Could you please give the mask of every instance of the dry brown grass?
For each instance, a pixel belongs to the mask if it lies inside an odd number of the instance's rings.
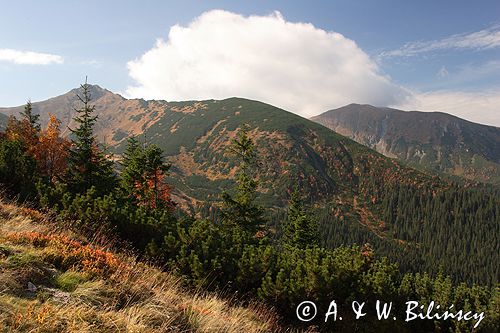
[[[233,305],[215,295],[202,293],[193,294],[184,289],[177,278],[154,267],[137,261],[132,256],[110,252],[104,248],[81,240],[76,240],[70,232],[59,230],[39,212],[0,202],[0,332],[276,332],[280,330],[271,311],[259,305],[243,307]]]

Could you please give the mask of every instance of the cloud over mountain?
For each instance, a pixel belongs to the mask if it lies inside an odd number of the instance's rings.
[[[221,10],[205,12],[187,26],[176,25],[171,28],[167,39],[158,39],[155,46],[140,57],[128,63],[129,74],[137,83],[127,88],[127,96],[151,99],[179,100],[221,98],[238,96],[267,102],[305,116],[311,116],[332,108],[354,102],[381,105],[395,104],[405,99],[408,94],[406,90],[392,83],[390,79],[380,73],[377,64],[351,40],[338,33],[319,29],[310,24],[288,22],[277,12],[267,16],[244,16]]]
[[[439,90],[422,93],[414,93],[403,102],[390,105],[403,110],[438,111],[449,113],[470,121],[500,127],[500,88],[494,89],[494,88],[478,92],[445,90]]]

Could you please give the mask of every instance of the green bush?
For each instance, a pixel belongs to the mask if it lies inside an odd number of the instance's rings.
[[[35,195],[36,172],[36,163],[34,159],[26,153],[26,151],[22,143],[18,141],[2,140],[0,142],[0,181],[5,187],[9,195],[20,195],[22,199],[31,198]]]

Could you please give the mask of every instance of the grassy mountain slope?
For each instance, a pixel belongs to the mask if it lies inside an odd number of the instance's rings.
[[[85,237],[62,229],[44,218],[39,212],[0,202],[0,332],[198,332],[269,332],[280,331],[271,311],[258,306],[241,307],[233,305],[215,295],[189,293],[180,286],[177,278],[154,267],[137,262],[133,257],[112,251],[96,242],[88,242]]]
[[[127,128],[133,133],[135,129],[134,124],[140,128],[142,124],[133,120],[128,119],[136,112],[143,114],[144,110],[141,106],[141,101],[137,100],[130,102],[119,95],[110,92],[97,86],[92,86],[91,90],[92,98],[96,103],[96,112],[99,116],[99,122],[96,129],[96,134],[99,140],[106,143],[113,144],[119,141],[112,138],[115,134],[119,137],[121,132],[120,129]],[[74,108],[80,106],[76,95],[80,89],[73,89],[67,93],[44,101],[33,103],[33,112],[40,114],[41,125],[46,125],[49,119],[49,113],[53,113],[62,123],[62,128],[65,135],[69,135],[68,126],[72,128],[76,126],[72,119],[75,115]],[[0,113],[8,116],[13,115],[18,116],[25,106],[18,106],[20,107],[0,108]]]
[[[261,181],[262,201],[268,205],[282,205],[287,198],[287,190],[292,186],[291,182],[298,182],[311,200],[331,200],[334,196],[347,193],[351,196],[356,191],[366,172],[371,173],[366,167],[378,168],[391,178],[398,177],[402,180],[426,181],[427,177],[413,170],[405,168],[350,140],[306,119],[267,104],[239,98],[219,100],[177,102],[129,100],[96,86],[92,86],[91,93],[99,120],[96,126],[96,137],[118,153],[124,150],[126,138],[133,135],[142,136],[142,140],[157,144],[164,149],[173,166],[171,180],[175,186],[178,200],[185,206],[195,205],[201,199],[212,198],[231,183],[235,170],[226,149],[240,126],[245,123],[250,126],[252,137],[256,141],[260,158],[259,175]],[[41,102],[33,103],[33,110],[41,115],[42,124],[47,123],[49,112],[54,113],[62,122],[63,128],[75,126],[71,120],[74,115],[74,107],[78,106],[76,98],[77,89],[66,94]],[[23,107],[0,109],[3,114],[19,114]]]
[[[434,274],[442,266],[445,272],[463,280],[494,284],[498,279],[498,220],[499,216],[497,192],[457,187],[433,174],[415,170],[402,164],[312,121],[264,103],[238,98],[218,100],[176,102],[129,100],[93,85],[92,93],[99,118],[96,130],[99,139],[106,138],[106,142],[117,154],[124,150],[127,136],[137,135],[144,141],[157,144],[163,148],[172,166],[168,182],[174,185],[174,199],[183,208],[192,209],[205,215],[215,212],[209,206],[218,204],[221,192],[234,187],[235,162],[227,149],[241,124],[248,124],[250,136],[254,139],[259,160],[257,171],[260,202],[282,216],[292,188],[298,184],[304,197],[319,216],[324,245],[328,247],[355,243],[362,244],[368,242],[375,245],[376,254],[389,256],[393,261],[398,261],[405,270],[424,269]],[[71,107],[74,103],[74,91],[46,102],[33,103],[34,110],[41,112],[42,120],[46,120],[48,110],[67,120],[72,116]],[[271,229],[280,228],[271,222],[283,219],[270,217]],[[486,264],[487,269],[477,269]],[[3,109],[5,113],[16,112]]]
[[[408,112],[387,108],[378,108],[368,105],[352,104],[344,107],[326,112],[311,119],[362,144],[372,148],[387,156],[397,158],[412,165],[426,167],[436,171],[464,177],[470,179],[493,183],[500,183],[500,128],[473,123],[448,114],[437,112]]]

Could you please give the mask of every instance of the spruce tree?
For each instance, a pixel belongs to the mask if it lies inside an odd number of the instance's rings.
[[[0,183],[2,184],[2,188],[6,190],[7,194],[12,195],[20,194],[21,198],[24,199],[28,198],[34,194],[36,178],[36,162],[33,157],[28,154],[22,142],[18,141],[4,140],[0,140]]]
[[[232,144],[229,151],[239,159],[239,164],[236,179],[236,194],[232,196],[226,192],[222,193],[223,205],[221,212],[222,221],[225,225],[238,227],[253,237],[265,222],[262,207],[255,203],[256,197],[257,181],[253,174],[253,167],[256,165],[257,159],[254,142],[248,135],[248,127],[245,125],[239,132],[236,138],[232,140]]]
[[[150,145],[144,148],[140,146],[136,138],[129,138],[127,147],[123,155],[121,179],[121,186],[125,195],[136,204],[153,208],[170,208],[174,205],[170,197],[170,188],[164,181],[166,174],[170,168],[170,164],[166,163],[163,156],[163,150],[159,147],[155,145]]]
[[[114,187],[116,179],[113,169],[113,163],[98,146],[93,132],[97,117],[94,113],[95,111],[95,106],[91,104],[91,99],[90,86],[86,81],[81,86],[81,95],[77,93],[77,98],[82,105],[82,107],[74,109],[77,115],[74,119],[78,125],[76,129],[70,129],[72,134],[71,145],[68,161],[68,169],[66,177],[69,190],[74,194],[79,193],[84,193],[94,186],[98,195],[103,195],[110,192]]]
[[[22,119],[26,120],[31,127],[38,133],[41,129],[40,120],[39,122],[40,115],[38,114],[34,114],[33,111],[31,100],[28,100],[24,108],[24,111],[21,112]]]
[[[286,222],[283,233],[283,240],[286,245],[301,248],[313,247],[318,245],[319,236],[318,235],[318,229],[316,221],[309,217],[306,212],[304,205],[301,199],[298,187],[295,187],[294,191],[292,192],[289,204],[287,221]]]
[[[122,170],[120,176],[120,184],[122,189],[127,197],[134,198],[133,194],[137,184],[141,182],[142,172],[142,164],[143,149],[140,145],[136,137],[132,137],[127,140],[127,146],[122,156],[122,159],[120,163],[122,167]]]
[[[170,168],[170,164],[166,163],[163,156],[163,150],[159,147],[153,144],[148,146],[144,151],[144,174],[145,186],[147,190],[147,194],[146,198],[148,198],[150,207],[155,208],[163,208],[167,206],[171,206],[173,203],[170,199],[170,187],[165,182],[165,176]]]

